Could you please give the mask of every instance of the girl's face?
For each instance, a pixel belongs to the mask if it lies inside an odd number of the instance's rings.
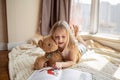
[[[53,34],[53,37],[55,41],[58,45],[58,47],[63,48],[64,48],[67,42],[67,33],[65,29],[57,28]]]

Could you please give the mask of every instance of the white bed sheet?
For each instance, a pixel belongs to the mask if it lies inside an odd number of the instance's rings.
[[[69,68],[76,69],[82,71],[88,72],[92,74],[93,78],[93,80],[120,80],[120,53],[117,53],[112,51],[108,51],[104,49],[100,49],[94,48],[94,49],[90,51],[86,51],[88,52],[82,56],[81,61],[81,62]],[[33,69],[33,65],[35,60],[38,55],[43,55],[44,53],[45,52],[41,49],[35,46],[28,44],[23,44],[25,45],[21,45],[14,48],[12,50],[9,54],[9,68],[10,80],[27,80],[28,77],[32,74],[34,70]]]

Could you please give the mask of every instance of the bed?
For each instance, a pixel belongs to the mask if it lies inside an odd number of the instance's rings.
[[[71,67],[70,68],[74,69],[91,73],[93,77],[93,80],[120,80],[120,52],[117,51],[113,49],[102,45],[97,42],[93,41],[88,41],[88,44],[91,48],[91,50],[87,51],[86,54],[83,55],[80,62],[77,64]],[[44,55],[44,51],[40,48],[35,45],[28,43],[27,43],[18,46],[12,49],[9,54],[9,70],[10,80],[27,80],[29,76],[33,73],[33,65],[35,60],[38,55],[40,56]]]

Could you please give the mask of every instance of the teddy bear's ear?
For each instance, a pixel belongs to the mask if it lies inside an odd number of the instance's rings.
[[[39,40],[38,45],[40,47],[42,47],[43,40]]]

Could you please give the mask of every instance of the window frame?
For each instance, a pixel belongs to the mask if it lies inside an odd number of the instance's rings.
[[[96,34],[98,32],[99,20],[99,0],[91,0],[91,6],[90,19],[90,29],[89,33],[92,34]]]

